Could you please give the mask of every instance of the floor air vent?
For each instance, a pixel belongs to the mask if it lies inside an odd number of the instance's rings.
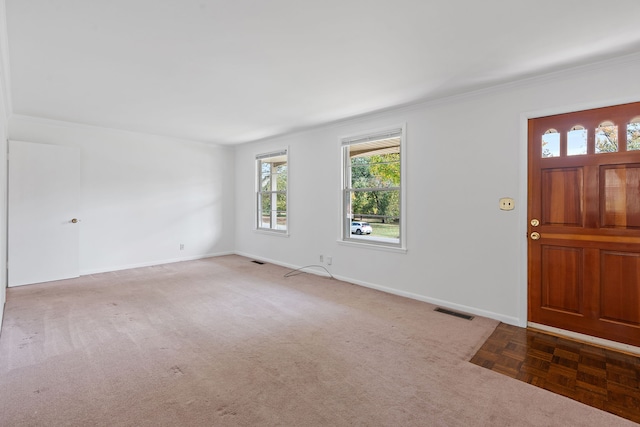
[[[473,316],[457,312],[442,308],[439,307],[435,309],[435,311],[453,316],[468,320],[471,320],[475,317]]]
[[[256,264],[262,265],[265,263],[260,261],[254,260],[252,261],[250,261]]]

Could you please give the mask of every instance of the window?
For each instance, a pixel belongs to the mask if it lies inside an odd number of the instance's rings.
[[[264,154],[256,156],[257,172],[257,212],[256,221],[258,230],[265,230],[286,233],[288,228],[288,218],[287,214],[288,198],[287,194],[288,182],[288,158],[287,149],[276,152]]]
[[[586,155],[588,151],[587,150],[587,130],[583,126],[579,125],[574,125],[567,133],[567,155],[571,156],[576,155]]]
[[[393,247],[403,247],[403,208],[404,196],[402,188],[404,132],[403,127],[389,130],[361,136],[342,139],[342,145],[344,166],[343,177],[343,241]]]
[[[618,152],[618,128],[612,121],[604,121],[595,129],[595,153],[601,153]]]
[[[553,157],[558,157],[560,154],[560,135],[556,129],[548,129],[542,136],[542,158]]]
[[[632,119],[627,125],[627,151],[631,151],[640,150],[640,116],[639,116]]]

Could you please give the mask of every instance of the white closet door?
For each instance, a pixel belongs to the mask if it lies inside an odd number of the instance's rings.
[[[8,287],[70,278],[79,276],[79,221],[78,214],[80,183],[80,153],[78,148],[14,141],[9,141],[8,212]]]

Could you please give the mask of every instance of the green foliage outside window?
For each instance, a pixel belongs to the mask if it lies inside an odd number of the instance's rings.
[[[352,189],[370,189],[370,191],[353,191],[351,203],[352,211],[354,216],[375,216],[380,218],[383,223],[397,220],[400,214],[400,194],[399,190],[400,182],[400,153],[391,153],[389,154],[355,157],[351,159],[351,167]]]

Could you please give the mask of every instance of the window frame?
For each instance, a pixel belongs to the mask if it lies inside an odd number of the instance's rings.
[[[346,136],[339,138],[339,142],[341,154],[341,166],[340,215],[340,232],[338,242],[345,245],[396,252],[406,253],[407,249],[406,231],[407,227],[406,216],[407,185],[406,138],[406,122],[398,125],[381,128]],[[362,143],[372,142],[396,134],[400,137],[400,173],[399,196],[399,235],[398,242],[391,242],[374,239],[364,239],[360,237],[352,237],[351,230],[352,215],[349,211],[351,187],[350,162],[348,147]],[[380,191],[384,191],[384,187],[380,187]]]
[[[289,146],[281,149],[266,152],[255,155],[255,171],[256,175],[254,180],[255,186],[254,231],[274,235],[285,236],[289,236],[289,153],[290,155]],[[261,180],[262,176],[262,164],[265,159],[273,158],[286,155],[286,188],[283,190],[277,190],[277,180],[271,180],[272,188],[268,191],[263,191]],[[272,203],[277,202],[277,196],[283,193],[286,201],[286,210],[283,211],[271,210],[271,215],[276,214],[275,226],[273,223],[268,227],[262,227],[262,197],[267,194],[272,198]],[[285,218],[284,229],[278,228],[277,217],[277,212],[285,212]]]

